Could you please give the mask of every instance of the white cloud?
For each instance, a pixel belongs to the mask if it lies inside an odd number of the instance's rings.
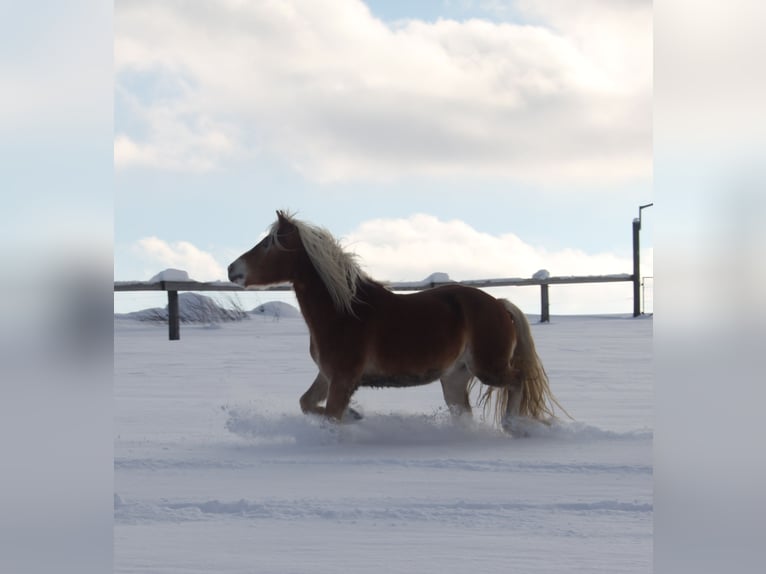
[[[454,280],[511,277],[530,277],[539,269],[546,268],[553,276],[631,273],[632,259],[607,253],[590,254],[574,249],[551,251],[528,244],[514,234],[493,235],[480,232],[460,220],[443,221],[431,215],[417,214],[404,219],[380,219],[364,222],[344,239],[349,249],[356,253],[367,270],[373,277],[386,280],[415,280],[423,278],[432,272],[446,272]]]
[[[524,180],[547,184],[573,183],[604,184],[651,176],[651,5],[647,3],[566,3],[536,2],[523,6],[541,22],[536,26],[482,21],[406,21],[393,26],[376,19],[360,0],[257,2],[198,3],[134,1],[115,5],[115,59],[118,106],[124,106],[141,127],[124,131],[115,142],[116,166],[140,165],[176,169],[208,169],[239,153],[264,150],[279,156],[310,179],[322,182],[396,179],[405,176],[462,176]]]
[[[183,241],[168,243],[156,237],[147,237],[137,241],[133,248],[134,252],[151,267],[148,275],[152,276],[163,269],[169,267],[187,271],[191,279],[201,281],[222,280],[226,279],[226,271],[211,254],[201,250],[189,242]]]
[[[589,253],[574,249],[553,251],[527,244],[515,234],[492,235],[480,232],[460,220],[443,221],[431,215],[417,214],[404,219],[378,219],[365,222],[344,238],[344,245],[359,256],[360,265],[375,279],[393,281],[423,279],[433,272],[445,272],[454,280],[502,278],[512,277],[529,278],[539,269],[547,269],[552,276],[620,274],[632,272],[632,257],[607,253]],[[629,313],[632,309],[630,283],[552,286],[551,313]],[[494,295],[510,297],[528,312],[539,312],[539,290],[532,287],[514,287],[495,290]],[[652,275],[652,249],[642,251],[642,276]]]
[[[144,123],[151,126],[152,137],[147,141],[141,141],[124,133],[116,134],[114,142],[114,165],[120,169],[131,167],[146,167],[180,171],[203,172],[214,170],[223,158],[237,155],[236,135],[234,128],[218,122],[198,113],[190,115],[172,106],[152,107],[144,107],[133,101],[130,106],[134,115]],[[133,99],[126,95],[127,102]]]
[[[521,0],[516,4],[522,13],[543,22],[570,44],[596,69],[610,80],[611,88],[625,91],[647,89],[652,87],[653,49],[653,5],[651,0],[579,0],[575,3],[568,0]]]

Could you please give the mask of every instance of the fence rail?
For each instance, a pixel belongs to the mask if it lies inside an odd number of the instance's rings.
[[[443,285],[456,284],[481,288],[513,286],[541,286],[541,322],[550,322],[549,299],[549,286],[554,285],[629,282],[636,284],[635,276],[630,274],[618,274],[616,275],[586,276],[566,276],[542,278],[506,278],[482,280],[449,281],[443,282],[394,282],[384,283],[386,287],[393,291],[418,291]],[[291,291],[291,284],[282,284],[264,287],[246,289],[236,284],[225,282],[170,281],[145,282],[132,281],[114,282],[114,292],[141,291],[166,291],[168,295],[168,314],[169,340],[180,340],[180,319],[178,299],[178,291],[196,292],[201,291]],[[639,305],[638,301],[634,301],[634,316],[638,314],[635,310]]]

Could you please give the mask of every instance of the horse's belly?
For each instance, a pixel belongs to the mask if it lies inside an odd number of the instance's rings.
[[[449,350],[440,357],[410,357],[400,361],[387,360],[380,355],[369,361],[360,381],[360,386],[371,387],[409,387],[423,385],[439,380],[442,376],[451,372],[456,366],[464,364],[470,354],[465,347],[456,352]]]
[[[419,373],[394,374],[374,373],[367,373],[363,375],[360,382],[360,386],[367,387],[409,387],[427,384],[439,379],[442,374],[441,370],[434,369]]]

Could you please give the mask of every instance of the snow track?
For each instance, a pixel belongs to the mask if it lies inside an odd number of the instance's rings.
[[[256,502],[243,499],[228,502],[216,500],[207,501],[165,502],[150,505],[145,503],[127,503],[121,500],[116,505],[116,515],[122,522],[159,521],[178,522],[209,519],[216,520],[222,514],[247,520],[285,520],[289,521],[315,519],[354,523],[364,521],[408,524],[414,522],[435,522],[442,526],[447,524],[511,528],[519,522],[519,516],[555,513],[562,516],[568,513],[575,515],[626,513],[646,514],[652,512],[652,505],[645,503],[633,503],[610,500],[574,503],[531,504],[527,502],[481,503],[458,500],[452,503],[442,503],[382,498],[377,505],[369,499],[351,499],[345,500],[341,507],[320,499],[303,499]]]

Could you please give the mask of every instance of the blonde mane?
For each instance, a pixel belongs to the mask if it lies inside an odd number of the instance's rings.
[[[329,294],[337,310],[353,315],[352,305],[356,300],[357,283],[360,279],[364,280],[369,278],[361,269],[356,261],[356,256],[344,250],[341,245],[328,230],[294,218],[292,214],[282,212],[282,216],[297,229],[304,248],[308,256]],[[280,245],[276,233],[279,226],[279,220],[272,225],[270,232],[276,244]]]

